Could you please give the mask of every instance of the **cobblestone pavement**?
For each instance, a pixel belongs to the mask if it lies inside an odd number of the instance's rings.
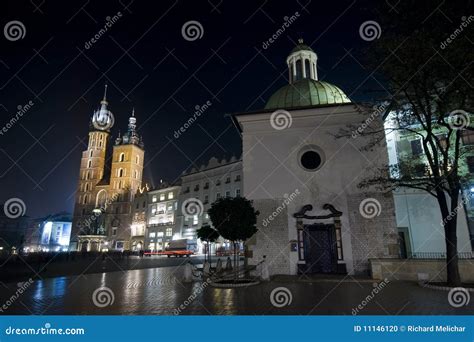
[[[364,315],[370,314],[391,315],[474,314],[474,299],[467,305],[460,308],[453,308],[448,301],[448,292],[421,288],[417,284],[408,282],[390,282],[371,299],[367,301],[367,296],[373,293],[374,285],[371,281],[347,281],[318,279],[313,281],[298,281],[296,277],[278,277],[274,280],[250,287],[227,289],[214,288],[200,281],[189,283],[182,283],[184,267],[158,268],[51,278],[32,282],[31,286],[26,283],[16,283],[0,284],[4,288],[0,292],[0,314],[109,314],[132,315],[172,315],[178,313],[184,315],[280,315],[284,314],[321,315],[351,315],[359,304],[363,307],[357,314]],[[97,293],[94,298],[94,290],[104,286],[112,290],[101,297]],[[15,299],[11,296],[18,291],[19,286],[26,290]]]
[[[170,258],[158,256],[140,258],[137,256],[131,256],[128,258],[114,258],[108,257],[103,259],[101,254],[94,256],[90,256],[83,258],[79,255],[75,260],[54,257],[50,262],[35,263],[31,260],[27,261],[20,257],[14,262],[10,261],[7,263],[0,262],[0,281],[6,282],[15,281],[25,281],[30,278],[37,279],[42,279],[51,277],[68,276],[72,276],[87,273],[95,273],[121,271],[135,269],[155,268],[159,267],[178,266],[189,260],[194,264],[199,264],[203,262],[203,255],[196,255],[189,258]],[[219,258],[213,256],[214,263]],[[226,257],[221,257],[224,261]]]

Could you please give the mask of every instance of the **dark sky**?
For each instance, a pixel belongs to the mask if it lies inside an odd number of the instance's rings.
[[[14,196],[25,201],[28,216],[42,216],[64,210],[72,211],[81,153],[85,146],[92,111],[98,107],[105,83],[109,85],[108,96],[110,107],[115,116],[114,136],[125,130],[131,109],[135,107],[139,130],[145,140],[145,181],[156,184],[160,179],[172,181],[193,164],[200,165],[212,156],[227,157],[241,154],[240,137],[225,114],[263,108],[266,101],[274,91],[287,83],[286,57],[300,36],[318,53],[319,78],[338,85],[354,100],[366,99],[378,84],[361,66],[358,61],[361,51],[371,45],[359,37],[359,28],[362,22],[373,19],[369,3],[357,1],[197,1],[75,1],[7,0],[0,3],[1,28],[11,21],[19,20],[27,31],[23,39],[10,41],[0,34],[0,126],[4,127],[15,114],[18,106],[33,101],[34,106],[0,137],[0,203]],[[173,138],[173,132],[186,122],[196,106],[211,101],[212,105],[179,139]],[[203,37],[194,41],[184,40],[181,31],[182,25],[191,20],[199,21],[203,28]],[[262,44],[277,31],[288,17],[296,13],[301,14],[284,34],[266,49],[262,49]],[[87,50],[84,45],[105,25],[107,16],[115,16],[119,11],[123,15]]]

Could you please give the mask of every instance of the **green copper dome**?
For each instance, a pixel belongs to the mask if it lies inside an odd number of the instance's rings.
[[[279,109],[300,107],[324,105],[350,103],[350,100],[341,89],[336,86],[329,83],[312,79],[306,78],[285,86],[276,91],[270,98],[265,107],[265,109]]]

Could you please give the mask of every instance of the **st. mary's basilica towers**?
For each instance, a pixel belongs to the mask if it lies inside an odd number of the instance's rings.
[[[129,249],[131,217],[131,206],[135,195],[141,187],[143,170],[144,154],[144,146],[141,137],[137,134],[135,113],[132,111],[126,132],[115,139],[114,145],[110,147],[111,139],[111,130],[114,125],[114,118],[106,98],[106,86],[103,99],[98,110],[94,111],[90,124],[89,139],[87,149],[82,154],[79,176],[78,188],[76,194],[70,249],[86,251],[113,250],[120,250]]]

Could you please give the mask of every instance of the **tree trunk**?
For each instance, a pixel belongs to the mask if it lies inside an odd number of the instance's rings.
[[[449,208],[446,198],[446,195],[444,191],[437,191],[437,197],[439,206],[442,214],[445,237],[446,251],[447,284],[450,286],[460,286],[461,282],[458,263],[457,244],[457,216],[459,208],[458,203],[458,195],[452,196],[451,199],[451,204]]]

